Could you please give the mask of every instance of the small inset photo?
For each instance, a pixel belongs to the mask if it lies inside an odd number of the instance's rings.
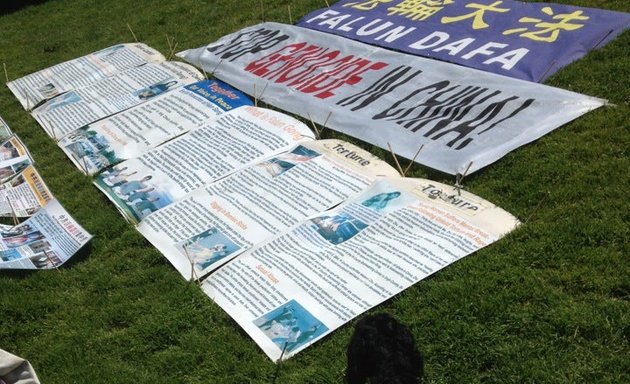
[[[194,262],[196,269],[203,270],[240,249],[238,245],[233,242],[226,236],[216,228],[210,228],[186,240],[177,243],[177,246],[185,257]]]
[[[296,300],[291,300],[285,304],[280,306],[252,322],[283,351],[290,352],[304,345],[313,341],[323,334],[328,331],[327,327],[313,315],[305,309]]]
[[[353,237],[368,226],[366,223],[350,215],[343,213],[332,216],[322,216],[311,219],[314,229],[326,240],[332,244],[337,245]]]

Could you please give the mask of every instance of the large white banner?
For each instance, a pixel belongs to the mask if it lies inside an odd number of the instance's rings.
[[[488,73],[451,64],[390,51],[343,38],[294,26],[275,23],[262,23],[226,36],[207,46],[181,52],[177,54],[194,65],[200,66],[217,77],[265,102],[313,120],[328,127],[385,148],[390,144],[398,155],[410,158],[424,145],[416,161],[425,165],[450,174],[471,173],[495,161],[511,151],[604,104],[603,100],[555,88]],[[475,55],[489,55],[489,49],[475,51]],[[381,36],[386,40],[395,37],[393,33]]]
[[[497,206],[470,193],[448,194],[452,187],[423,179],[384,178],[378,181],[366,190],[335,209],[309,218],[280,235],[249,250],[223,266],[203,281],[202,289],[236,321],[274,361],[289,358],[365,311],[387,300],[419,281],[460,259],[494,242],[517,226],[519,220]]]

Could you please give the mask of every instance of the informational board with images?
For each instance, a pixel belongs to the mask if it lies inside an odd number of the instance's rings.
[[[214,72],[215,76],[248,93],[256,93],[260,100],[383,148],[391,146],[396,153],[411,160],[422,146],[416,161],[429,167],[454,175],[474,172],[495,161],[515,149],[604,104],[603,100],[555,88],[438,61],[387,50],[326,33],[278,23],[262,23],[223,37],[214,43],[177,54],[188,62]]]
[[[10,226],[4,225],[0,226],[0,269],[44,269],[57,268],[74,255],[93,237],[81,227],[64,209],[57,200],[52,200],[47,205],[26,221],[16,226]]]
[[[333,207],[366,189],[377,177],[397,177],[397,171],[382,160],[349,143],[337,140],[303,142],[287,152],[253,165],[205,187],[192,192],[173,204],[150,215],[142,220],[137,228],[175,267],[187,279],[198,279],[255,245],[287,229],[305,218]]]
[[[630,26],[630,14],[599,9],[549,3],[502,0],[461,1],[456,0],[340,0],[331,6],[309,13],[296,24],[300,26],[349,38],[366,43],[417,55],[434,58],[498,74],[540,83],[566,65],[580,58],[591,50],[604,46]]]
[[[84,126],[147,101],[156,96],[184,85],[199,81],[204,77],[199,71],[189,65],[183,63],[166,61],[158,64],[147,64],[129,69],[112,76],[100,80],[85,87],[67,92],[49,100],[32,111],[33,116],[50,136],[56,140]]]
[[[465,191],[455,192],[452,187],[422,179],[380,179],[372,187],[333,210],[310,217],[284,233],[245,252],[220,268],[203,281],[202,289],[242,327],[273,361],[287,359],[357,316],[452,263],[492,243],[515,228],[520,223],[513,216],[491,203]]]
[[[8,87],[26,110],[31,110],[43,102],[65,92],[88,86],[95,82],[128,69],[148,63],[158,63],[165,60],[164,56],[154,49],[142,43],[132,43],[130,44],[118,44],[90,54],[49,67],[7,83]]]
[[[110,166],[141,155],[151,149],[208,121],[218,115],[243,105],[252,105],[251,101],[244,94],[224,83],[214,80],[203,80],[157,96],[147,102],[81,128],[67,135],[57,143],[77,167],[87,174],[92,175]]]
[[[259,161],[287,151],[299,143],[314,140],[314,135],[306,125],[287,115],[267,109],[250,106],[245,106],[227,112],[217,117],[206,124],[190,131],[175,139],[136,158],[125,161],[97,176],[94,184],[103,191],[129,221],[136,223],[149,214],[168,205],[195,190]]]

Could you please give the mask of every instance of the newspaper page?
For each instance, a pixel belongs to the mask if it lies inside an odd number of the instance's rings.
[[[10,228],[3,226],[0,230],[0,269],[48,269],[58,267],[75,254],[93,237],[81,227],[64,209],[57,200],[51,200],[49,204],[23,223]]]
[[[283,234],[248,251],[223,266],[203,281],[202,288],[210,297],[238,322],[273,361],[289,358],[353,318],[388,299],[435,272],[493,242],[516,227],[519,223],[512,215],[475,195],[462,191],[460,196],[449,186],[422,179],[400,179],[380,179],[371,188],[334,210],[311,217]]]
[[[131,158],[137,157],[149,150],[209,120],[213,117],[243,105],[253,104],[244,94],[224,83],[213,80],[203,80],[160,95],[142,104],[74,131],[60,140],[58,144],[79,169],[89,175],[93,175],[109,166]]]
[[[158,95],[176,88],[182,85],[196,82],[203,77],[201,73],[189,65],[177,62],[163,62],[158,64],[147,64],[121,72],[116,75],[102,79],[86,87],[67,92],[48,101],[32,111],[33,116],[50,136],[57,140],[77,129],[98,120],[142,103]]]
[[[349,143],[338,140],[324,140],[303,143],[288,152],[266,160],[235,173],[206,187],[194,191],[175,203],[144,218],[137,228],[175,267],[187,279],[198,279],[253,246],[287,229],[307,217],[333,207],[370,186],[378,176],[396,177],[398,172],[386,163],[367,152]]]
[[[67,91],[87,86],[99,80],[113,75],[117,73],[149,62],[158,63],[165,60],[164,56],[154,49],[142,43],[134,43],[130,44],[118,44],[82,57],[61,63],[6,83],[8,87],[26,110],[31,110],[42,102]]]
[[[149,214],[183,197],[192,191],[226,176],[251,164],[291,149],[295,144],[314,139],[313,134],[304,124],[289,116],[275,111],[251,106],[245,106],[222,114],[207,124],[192,130],[181,136],[136,158],[125,161],[96,177],[95,183],[121,211],[124,216],[132,222],[136,223]]]
[[[3,142],[10,138],[13,134],[8,124],[0,117],[0,142]]]
[[[19,217],[27,217],[32,215],[49,202],[54,197],[33,165],[28,165],[22,172],[8,181],[0,185],[0,216]]]

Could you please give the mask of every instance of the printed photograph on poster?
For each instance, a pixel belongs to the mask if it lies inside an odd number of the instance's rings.
[[[165,92],[178,85],[178,80],[170,80],[167,81],[156,83],[144,88],[137,90],[133,94],[141,100],[147,100]]]
[[[52,111],[58,108],[65,107],[65,106],[77,103],[82,100],[81,96],[76,92],[70,91],[55,98],[46,103],[39,108],[39,111],[43,113]]]
[[[16,175],[25,170],[33,162],[26,156],[22,156],[22,157],[15,159],[19,161],[12,163],[6,162],[2,162],[2,164],[7,164],[7,165],[0,167],[0,182],[4,183],[12,179]],[[22,158],[22,160],[19,159]]]
[[[346,213],[340,213],[333,216],[320,216],[312,219],[313,227],[324,239],[334,245],[340,244],[350,239],[356,235],[362,230],[366,228],[368,224]]]
[[[75,158],[80,162],[85,171],[92,169],[101,169],[111,164],[115,164],[123,160],[118,158],[115,151],[111,150],[111,146],[108,138],[100,134],[95,130],[90,129],[89,125],[66,136],[63,140],[64,144],[63,148],[66,153]]]
[[[136,171],[131,171],[127,172],[127,167],[114,167],[108,171],[103,172],[96,181],[105,189],[112,192],[107,194],[113,199],[117,206],[125,212],[130,218],[134,218],[137,222],[149,214],[169,204],[173,201],[172,194],[164,187],[170,185],[164,180],[162,175],[147,174],[141,175]]]
[[[188,258],[199,270],[203,270],[222,259],[241,249],[238,245],[233,242],[224,234],[216,228],[210,228],[186,240],[177,243],[176,246],[184,256]]]
[[[272,177],[276,177],[282,174],[292,168],[299,163],[305,162],[321,155],[320,153],[300,145],[290,152],[285,154],[280,155],[269,160],[257,164],[257,166],[265,169]]]
[[[287,352],[291,352],[315,340],[329,329],[319,320],[304,308],[295,300],[290,300],[289,302],[269,312],[263,316],[255,320],[254,323],[264,334],[282,350]]]

